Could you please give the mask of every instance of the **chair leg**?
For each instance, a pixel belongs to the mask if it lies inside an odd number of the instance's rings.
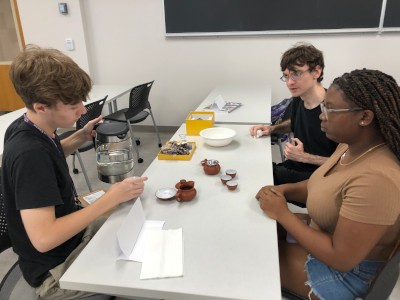
[[[77,157],[81,166],[82,170],[83,173],[88,187],[90,192],[92,192],[93,191],[89,180],[87,175],[86,170],[84,166],[83,162],[79,153],[76,149],[75,154]]]
[[[8,299],[12,300],[19,299],[17,300],[24,299],[37,299],[34,289],[24,280],[22,273],[19,266],[17,261],[8,271],[1,282],[0,287],[0,299]]]
[[[135,149],[137,156],[138,163],[142,163],[143,161],[143,160],[140,156],[139,152],[138,145],[136,142],[136,138],[135,137],[132,129],[129,120],[127,122],[131,135],[132,143],[135,148]]]
[[[73,158],[72,162],[73,172],[74,174],[78,174],[79,172],[80,171],[76,168],[75,159],[75,154],[73,154]]]
[[[153,115],[151,109],[149,111],[155,128],[158,139],[159,144],[158,145],[161,149],[162,145],[159,133],[158,128],[157,126]]]
[[[281,140],[278,136],[278,142],[281,158],[283,163],[284,160],[285,162],[285,158],[283,150],[283,145]]]

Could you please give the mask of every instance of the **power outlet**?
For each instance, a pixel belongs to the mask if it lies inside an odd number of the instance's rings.
[[[71,51],[75,50],[74,49],[74,44],[73,39],[69,38],[66,38],[65,41],[66,50]]]

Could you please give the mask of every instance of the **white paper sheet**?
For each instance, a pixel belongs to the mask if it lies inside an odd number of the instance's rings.
[[[164,221],[152,221],[150,220],[146,221],[145,218],[140,198],[138,198],[135,202],[130,211],[121,225],[117,233],[117,239],[121,252],[120,256],[116,259],[132,260],[141,262],[143,259],[144,248],[146,237],[146,232],[148,228],[151,228],[161,230],[164,224]]]
[[[146,240],[145,252],[141,270],[140,279],[166,278],[171,277],[179,277],[183,276],[183,241],[182,228],[172,230],[148,230]]]
[[[145,251],[145,247],[147,236],[149,230],[159,230],[161,231],[165,222],[163,221],[145,220],[145,221],[137,239],[133,249],[130,255],[126,257],[124,253],[122,253],[118,258],[118,260],[129,260],[139,262],[143,262],[143,259]]]
[[[83,196],[83,198],[88,204],[92,204],[93,203],[103,195],[105,194],[105,191],[101,190],[99,191],[98,191],[94,193],[88,194],[90,195]]]
[[[223,110],[224,107],[226,103],[222,96],[220,95],[219,95],[215,98],[214,102],[217,106],[219,110]]]

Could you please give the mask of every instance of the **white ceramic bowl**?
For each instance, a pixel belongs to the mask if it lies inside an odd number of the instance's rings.
[[[213,128],[208,128],[201,131],[200,130],[200,135],[203,139],[205,143],[211,146],[218,147],[226,146],[232,142],[233,138],[236,134],[237,133],[233,130],[229,128],[219,127],[211,127]]]

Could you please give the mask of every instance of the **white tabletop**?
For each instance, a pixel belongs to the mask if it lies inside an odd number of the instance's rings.
[[[128,297],[131,296],[178,300],[215,299],[281,299],[279,272],[278,250],[276,232],[276,222],[268,218],[260,209],[255,196],[260,187],[272,183],[272,171],[270,141],[269,137],[257,139],[250,137],[248,125],[223,125],[238,132],[231,145],[219,148],[204,145],[200,137],[190,136],[188,140],[197,142],[197,149],[190,161],[178,161],[154,160],[144,174],[149,177],[144,193],[141,197],[146,219],[151,220],[165,220],[164,229],[183,228],[184,254],[184,276],[177,278],[146,280],[139,280],[141,264],[136,262],[115,260],[119,252],[117,246],[116,233],[120,225],[132,206],[132,202],[121,205],[110,217],[60,280],[61,288],[90,291]],[[173,187],[181,179],[194,180],[198,195],[191,202],[179,203],[175,200],[167,201],[158,200],[155,196],[156,190],[163,187]],[[228,168],[237,169],[238,190],[230,191],[221,182],[219,176]],[[200,163],[204,158],[220,160],[221,174],[213,176],[206,175]],[[184,132],[185,128],[183,124],[172,139],[178,139],[179,132]]]
[[[103,99],[107,94],[108,96],[106,103],[108,103],[109,108],[109,112],[113,112],[117,110],[117,105],[116,100],[120,97],[128,93],[133,87],[133,85],[93,85],[92,89],[89,95],[89,97],[85,104],[99,100]]]
[[[89,95],[88,100],[83,104],[87,104],[91,102],[99,100],[103,98],[108,95],[106,103],[110,103],[116,100],[121,96],[129,92],[133,87],[132,85],[93,85],[92,89]],[[0,116],[0,159],[2,156],[4,144],[4,136],[6,131],[10,124],[24,113],[26,112],[26,107],[20,109]]]
[[[133,87],[133,85],[93,85],[91,92],[90,91],[88,102],[87,100],[85,104],[102,99],[103,98],[107,95],[108,95],[107,102],[113,101],[114,100],[129,92]]]
[[[26,108],[25,107],[9,113],[0,116],[0,158],[2,157],[4,146],[4,139],[5,133],[10,124],[15,120],[21,116],[26,112]]]
[[[224,86],[220,86],[215,88],[198,107],[195,111],[204,111],[206,106],[213,104],[216,97],[220,95],[227,102],[239,102],[244,104],[230,113],[224,113],[216,112],[215,117],[215,123],[246,124],[263,124],[270,123],[271,119],[271,88],[267,85],[226,85]]]

